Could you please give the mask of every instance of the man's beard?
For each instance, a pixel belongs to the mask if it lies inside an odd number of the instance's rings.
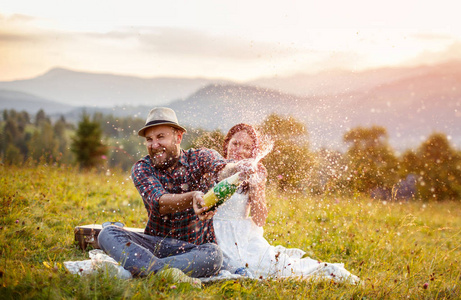
[[[155,168],[162,170],[165,170],[174,166],[178,162],[179,158],[175,150],[166,148],[163,148],[162,150],[154,152],[150,150],[149,149],[149,154],[152,162]]]

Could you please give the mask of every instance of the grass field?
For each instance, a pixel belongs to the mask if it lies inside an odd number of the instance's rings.
[[[271,244],[302,248],[312,257],[323,261],[344,263],[346,268],[361,278],[362,284],[354,286],[329,282],[311,282],[291,280],[251,280],[229,281],[203,285],[202,290],[193,289],[186,284],[177,285],[154,276],[129,280],[114,279],[102,273],[85,276],[71,275],[63,266],[63,261],[88,259],[88,252],[83,252],[75,246],[73,232],[74,226],[107,221],[120,221],[131,227],[145,227],[146,213],[139,195],[133,186],[128,174],[117,173],[113,174],[92,172],[82,173],[75,169],[44,166],[34,167],[19,167],[0,166],[0,191],[1,195],[0,218],[0,299],[100,299],[113,298],[122,299],[173,298],[196,299],[247,298],[280,299],[290,298],[307,299],[461,299],[461,199],[455,202],[431,203],[414,202],[406,203],[388,203],[357,197],[348,199],[336,198],[314,198],[301,195],[282,195],[269,190],[267,200],[271,209],[264,234]]]

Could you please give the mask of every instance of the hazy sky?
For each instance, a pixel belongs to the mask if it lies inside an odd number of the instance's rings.
[[[62,67],[74,70],[133,75],[144,77],[171,76],[196,77],[216,77],[243,81],[264,76],[283,76],[298,73],[312,73],[323,69],[344,68],[356,70],[390,65],[432,63],[461,57],[461,2],[457,0],[398,0],[376,1],[371,0],[275,1],[242,1],[148,0],[144,1],[90,0],[69,1],[65,0],[2,0],[0,6],[0,81],[28,78],[42,74],[54,67]]]

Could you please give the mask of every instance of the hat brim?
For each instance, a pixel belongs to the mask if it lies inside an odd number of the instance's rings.
[[[145,137],[145,130],[149,128],[161,125],[167,125],[183,131],[183,132],[187,132],[187,130],[183,127],[173,122],[169,122],[167,120],[166,122],[162,122],[145,126],[138,131],[138,135],[142,137]]]

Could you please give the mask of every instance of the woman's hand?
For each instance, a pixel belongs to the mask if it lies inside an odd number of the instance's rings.
[[[248,177],[256,172],[253,159],[244,159],[237,162],[236,163],[235,168],[237,172],[241,172],[244,177],[248,178]]]
[[[259,163],[256,169],[256,172],[251,176],[249,181],[250,187],[251,188],[253,189],[257,187],[264,188],[267,180],[267,171],[265,167],[261,164]]]

